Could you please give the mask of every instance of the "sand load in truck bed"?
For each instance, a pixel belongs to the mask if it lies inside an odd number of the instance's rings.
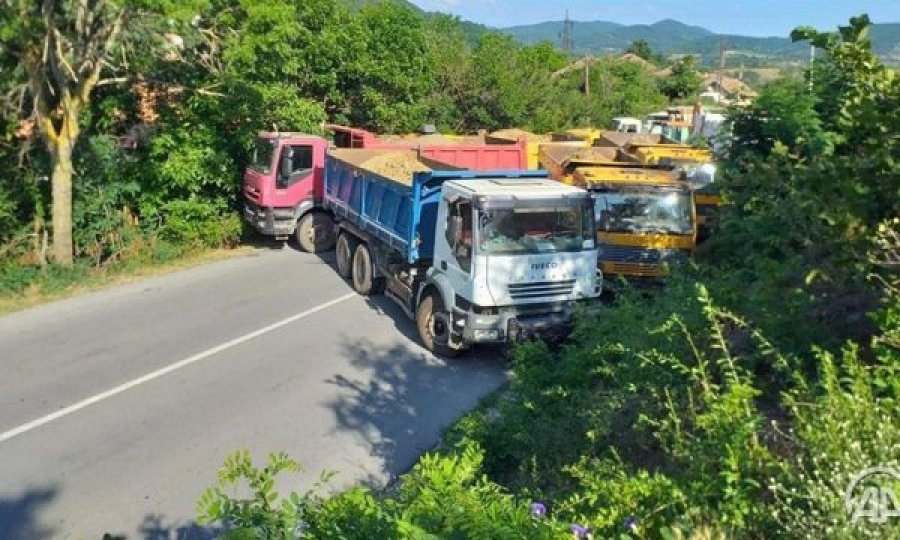
[[[551,136],[548,134],[538,134],[515,128],[508,128],[495,131],[490,133],[489,137],[514,141],[524,137],[529,142],[542,143],[551,141]]]
[[[616,162],[618,153],[616,149],[608,147],[580,147],[563,144],[549,143],[541,146],[542,152],[551,160],[555,163],[561,165],[567,163],[579,162],[598,163],[609,163]]]
[[[602,147],[624,148],[633,145],[658,144],[664,140],[661,135],[644,133],[638,134],[622,132],[607,131],[603,131],[595,142],[595,146]]]
[[[411,185],[413,174],[417,172],[427,172],[436,168],[443,169],[452,167],[421,157],[416,150],[348,149],[335,149],[329,154],[333,157],[350,164],[356,167],[404,185]]]
[[[455,141],[435,132],[434,134],[387,134],[378,136],[382,141],[394,143],[407,143],[413,145],[440,145],[455,144]]]

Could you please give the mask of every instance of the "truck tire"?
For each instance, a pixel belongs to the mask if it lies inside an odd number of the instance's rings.
[[[341,231],[338,236],[335,249],[336,253],[336,266],[338,274],[345,279],[349,279],[351,275],[354,252],[357,246],[358,242],[353,236],[345,231]]]
[[[363,243],[359,243],[355,248],[352,261],[351,276],[351,281],[354,289],[360,294],[366,296],[379,294],[383,292],[385,283],[383,278],[376,278],[374,275],[374,265],[370,251],[367,245]]]
[[[328,213],[317,211],[313,211],[304,215],[299,221],[295,229],[294,235],[299,247],[304,251],[311,253],[318,253],[330,250],[334,247],[335,242],[334,227],[334,223]]]
[[[461,355],[465,350],[451,347],[448,342],[450,334],[450,315],[446,312],[441,299],[437,294],[432,293],[423,297],[416,310],[416,323],[419,337],[426,349],[440,357],[452,358]]]

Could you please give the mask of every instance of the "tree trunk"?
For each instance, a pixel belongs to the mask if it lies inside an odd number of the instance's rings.
[[[72,149],[78,136],[77,117],[77,111],[68,111],[66,118],[57,136],[50,146],[52,201],[52,254],[55,263],[70,267],[73,263],[73,243],[72,202],[73,176]]]

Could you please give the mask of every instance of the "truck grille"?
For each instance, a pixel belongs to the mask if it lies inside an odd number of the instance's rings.
[[[648,263],[652,264],[659,263],[661,259],[661,252],[657,249],[649,249],[641,247],[604,244],[600,246],[599,257],[601,261],[618,262]]]
[[[525,299],[545,297],[565,295],[570,295],[574,287],[575,279],[568,279],[570,280],[537,282],[518,284],[509,284],[508,289],[510,296],[514,299]]]
[[[657,264],[603,262],[602,267],[604,273],[614,275],[620,275],[640,277],[661,277],[666,274],[664,266]]]

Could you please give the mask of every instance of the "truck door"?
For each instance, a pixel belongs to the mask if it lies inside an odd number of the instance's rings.
[[[311,144],[282,144],[274,173],[275,187],[273,201],[273,206],[280,207],[293,207],[304,201],[313,200],[315,184],[315,147]]]
[[[449,257],[439,263],[441,269],[450,280],[455,290],[460,291],[465,290],[465,284],[469,282],[472,266],[473,253],[474,251],[472,205],[471,201],[466,199],[457,199],[453,202],[448,202],[447,211],[447,221],[445,225],[445,238],[449,248]]]

